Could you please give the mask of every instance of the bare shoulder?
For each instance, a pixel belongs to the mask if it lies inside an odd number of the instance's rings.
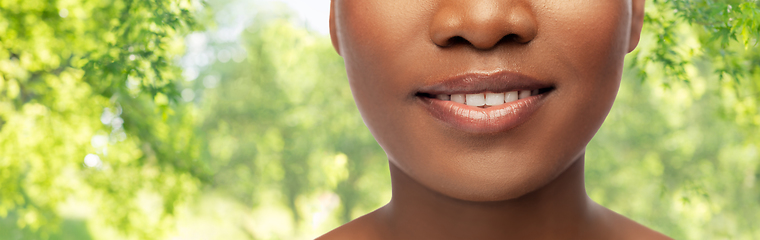
[[[317,238],[316,240],[378,240],[382,239],[378,226],[379,226],[377,218],[378,213],[376,211],[358,218],[335,229]]]
[[[641,239],[654,240],[673,240],[670,237],[651,229],[615,212],[604,207],[602,207],[605,216],[603,220],[607,226],[608,225],[611,230],[610,235],[614,236],[614,239],[637,240]]]

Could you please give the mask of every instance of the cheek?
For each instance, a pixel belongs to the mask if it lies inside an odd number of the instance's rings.
[[[600,1],[579,1],[553,1],[547,4],[553,7],[542,11],[539,17],[546,20],[542,26],[549,30],[545,46],[552,46],[550,50],[559,64],[564,65],[564,69],[571,71],[572,76],[585,79],[584,82],[593,79],[606,81],[610,79],[620,79],[610,77],[621,74],[621,65],[628,46],[628,41],[630,29],[630,7],[625,0],[606,0]],[[605,86],[605,84],[598,84],[598,86]]]
[[[339,42],[346,47],[344,57],[349,62],[362,66],[382,70],[400,64],[396,61],[386,61],[406,51],[425,45],[427,24],[426,16],[430,14],[428,9],[423,1],[393,0],[346,0],[337,6],[338,17],[337,21],[339,32]],[[415,7],[407,7],[411,4]]]
[[[561,80],[558,87],[558,94],[565,94],[564,98],[578,106],[567,110],[576,110],[566,114],[577,116],[587,121],[592,120],[600,125],[612,105],[617,92],[622,74],[624,57],[627,51],[630,31],[630,4],[624,0],[584,1],[556,1],[550,0],[541,6],[548,6],[541,11],[537,11],[544,34],[539,40],[542,47],[536,51],[552,60],[548,64],[557,66],[554,71],[554,77]]]
[[[436,46],[430,44],[426,29],[428,22],[424,19],[431,14],[428,1],[392,0],[374,1],[362,0],[346,0],[335,6],[338,13],[336,23],[339,30],[339,39],[352,91],[355,100],[365,122],[379,143],[389,155],[394,153],[388,145],[393,141],[386,136],[396,136],[413,126],[409,124],[400,124],[405,116],[410,116],[410,101],[414,100],[409,90],[414,83],[407,80],[410,76],[414,76],[419,69],[412,67],[422,59],[427,58],[426,53]]]
[[[577,1],[560,1],[547,4],[554,7],[540,14],[541,19],[545,19],[542,26],[545,30],[546,38],[542,39],[545,49],[540,51],[546,56],[551,56],[550,64],[554,66],[554,78],[561,79],[554,97],[563,101],[559,104],[553,105],[544,112],[550,121],[539,123],[547,128],[538,142],[544,143],[543,148],[558,148],[556,159],[570,159],[583,153],[586,145],[601,126],[614,102],[619,86],[628,45],[630,9],[626,1],[613,0],[585,1],[581,4]]]

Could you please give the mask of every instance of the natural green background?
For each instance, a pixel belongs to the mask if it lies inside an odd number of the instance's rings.
[[[391,196],[386,157],[367,130],[354,105],[340,57],[332,49],[328,37],[305,29],[286,7],[250,1],[140,0],[0,0],[0,239],[310,239],[386,203]],[[615,107],[587,151],[587,189],[593,200],[677,239],[760,239],[760,218],[760,148],[760,3],[755,0],[673,0],[647,2],[647,17],[641,44],[627,59],[627,68]]]

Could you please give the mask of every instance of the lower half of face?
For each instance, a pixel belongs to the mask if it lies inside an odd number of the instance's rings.
[[[426,187],[454,198],[476,201],[492,201],[516,198],[539,188],[552,180],[583,154],[585,147],[601,125],[613,103],[620,81],[624,56],[627,51],[630,28],[630,2],[625,0],[588,1],[522,0],[488,1],[380,0],[335,0],[334,7],[338,44],[345,61],[352,90],[358,107],[367,125],[394,165]]]

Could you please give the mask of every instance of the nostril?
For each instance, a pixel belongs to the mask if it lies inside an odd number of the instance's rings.
[[[501,38],[497,43],[497,45],[500,44],[511,43],[509,42],[516,43],[526,43],[530,41],[532,39],[528,39],[524,38],[517,34],[508,34]]]
[[[500,43],[512,41],[518,41],[519,37],[518,35],[514,34],[509,34],[505,36],[499,41]]]
[[[442,47],[446,47],[458,45],[470,45],[471,43],[467,40],[464,38],[460,36],[455,36],[450,38],[445,42],[445,46]]]
[[[450,47],[460,45],[469,45],[474,46],[474,44],[465,38],[461,36],[453,36],[441,44],[437,44],[438,46],[443,47]],[[489,45],[496,45],[512,43],[526,43],[531,40],[529,38],[526,42],[524,38],[517,34],[509,34],[504,36],[500,39],[494,44]]]

